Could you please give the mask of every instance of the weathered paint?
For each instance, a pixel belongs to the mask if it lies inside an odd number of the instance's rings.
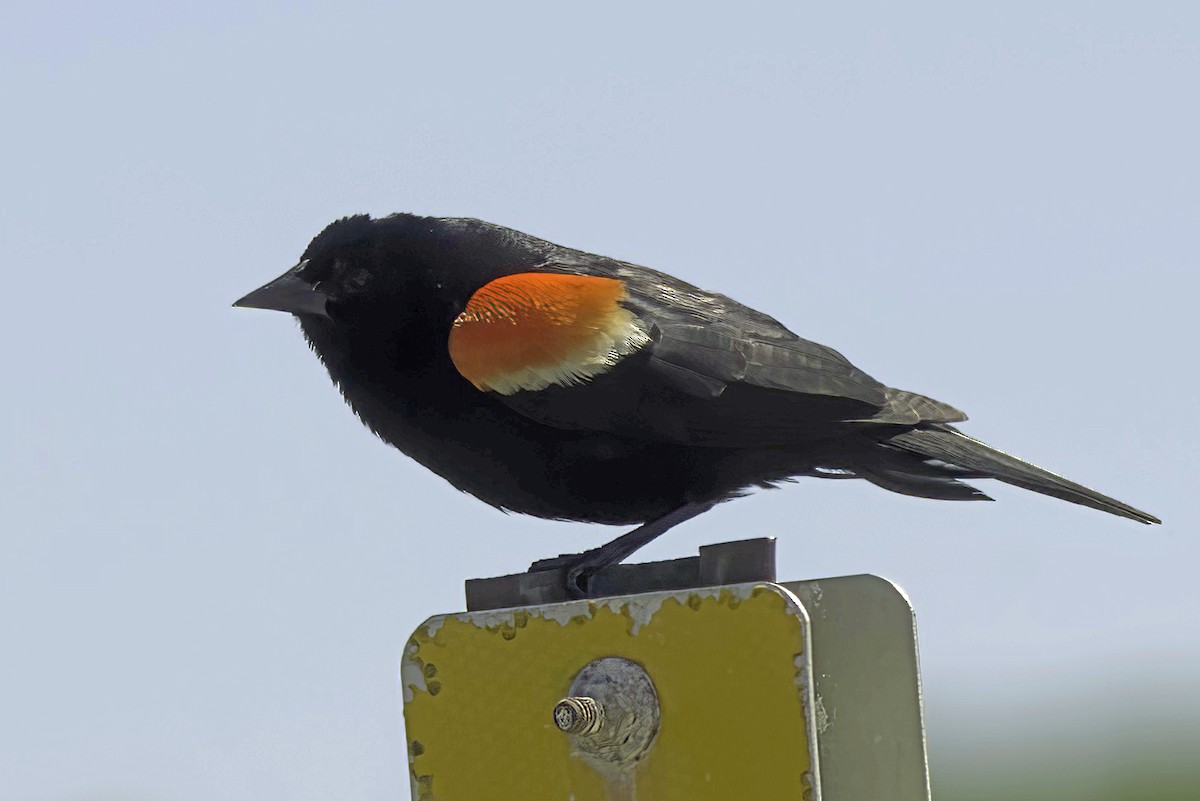
[[[626,798],[647,801],[729,799],[812,799],[811,730],[807,615],[788,590],[771,583],[739,586],[436,617],[421,626],[408,643],[401,671],[414,799],[421,801],[607,801]],[[651,676],[658,691],[662,717],[658,737],[628,784],[611,787],[584,761],[571,755],[570,738],[555,727],[550,713],[579,670],[594,659],[615,655],[640,663]]]

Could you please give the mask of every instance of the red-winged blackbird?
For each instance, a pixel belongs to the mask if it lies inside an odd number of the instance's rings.
[[[456,486],[495,507],[542,517],[614,524],[644,523],[640,528],[573,561],[575,578],[622,558],[671,526],[748,490],[800,476],[860,478],[897,493],[946,500],[989,500],[961,479],[990,478],[1145,523],[1161,522],[1153,516],[985,445],[949,425],[966,419],[961,411],[925,396],[884,386],[827,347],[800,338],[765,314],[648,268],[559,246],[517,231],[473,219],[432,218],[398,214],[379,219],[356,215],[331,224],[310,243],[297,266],[234,305],[291,312],[351,407],[373,432]]]

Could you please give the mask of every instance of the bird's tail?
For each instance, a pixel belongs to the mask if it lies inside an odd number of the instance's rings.
[[[935,464],[960,478],[994,478],[1009,484],[1148,524],[1162,522],[1154,516],[998,450],[945,424],[934,424],[926,427],[916,428],[890,438],[882,443],[885,447],[915,455]]]

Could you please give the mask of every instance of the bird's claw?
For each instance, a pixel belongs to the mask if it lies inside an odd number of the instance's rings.
[[[569,596],[574,599],[587,598],[592,577],[596,570],[604,566],[595,564],[596,552],[601,549],[594,549],[583,553],[565,554],[536,561],[530,565],[528,572],[540,572],[553,570],[566,569],[565,588]]]

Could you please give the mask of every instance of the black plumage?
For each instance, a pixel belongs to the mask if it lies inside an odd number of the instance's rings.
[[[483,221],[395,215],[380,219],[358,216],[334,222],[311,242],[298,266],[237,304],[295,312],[304,334],[353,409],[377,435],[465,491],[498,508],[544,517],[616,524],[682,519],[753,488],[800,476],[864,479],[893,492],[947,500],[987,500],[963,479],[991,478],[1145,523],[1160,522],[1151,515],[1019,460],[959,432],[952,424],[966,419],[958,409],[921,395],[884,386],[828,347],[802,339],[766,314],[648,268],[571,249]],[[572,351],[571,375],[535,367],[550,385],[523,390],[519,371],[506,375],[518,388],[482,390],[457,367],[446,342],[482,288],[500,278],[545,274],[621,281],[620,303],[588,331],[574,331],[556,317],[551,322],[580,340],[611,333],[619,344]],[[504,299],[495,314],[543,314],[536,302],[513,312],[521,303]]]

